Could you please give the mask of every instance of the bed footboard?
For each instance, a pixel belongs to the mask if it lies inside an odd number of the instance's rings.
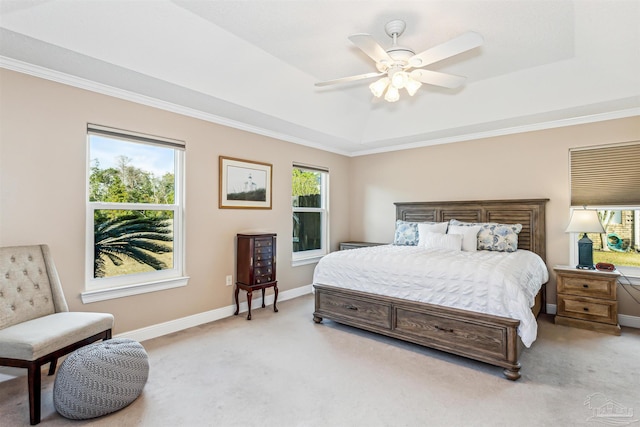
[[[520,363],[518,362],[519,342],[517,331],[519,320],[400,299],[330,286],[315,284],[315,309],[313,316],[314,322],[319,323],[325,318],[362,329],[473,359],[504,368],[503,372],[506,378],[513,380],[520,378]]]

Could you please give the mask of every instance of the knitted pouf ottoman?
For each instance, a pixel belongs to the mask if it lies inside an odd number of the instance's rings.
[[[83,347],[70,354],[60,366],[54,383],[53,398],[55,409],[63,416],[70,419],[86,419],[98,417],[120,410],[133,402],[140,394],[148,378],[149,366],[147,353],[141,344],[133,340],[121,338],[115,338]]]

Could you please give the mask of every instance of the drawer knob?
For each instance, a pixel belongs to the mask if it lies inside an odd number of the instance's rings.
[[[588,312],[589,310],[589,308],[587,307],[583,307],[583,310]]]
[[[437,325],[435,325],[435,329],[446,332],[448,332],[452,333],[453,331],[453,329],[447,328],[443,328]]]
[[[587,284],[583,284],[583,288],[589,288],[589,285]]]
[[[350,310],[353,310],[357,311],[358,309],[358,307],[349,304],[349,305],[346,306],[346,308]]]

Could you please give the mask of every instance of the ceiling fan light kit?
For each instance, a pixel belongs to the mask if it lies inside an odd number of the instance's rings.
[[[385,97],[384,99],[389,102],[395,102],[399,100],[399,93],[398,89],[394,86],[393,85],[389,85],[386,92]]]
[[[369,85],[369,87],[373,95],[377,97],[381,97],[387,87],[389,83],[389,79],[388,77],[384,77]]]
[[[465,77],[421,69],[420,68],[480,46],[483,42],[482,36],[474,32],[468,32],[416,55],[413,50],[398,45],[397,40],[407,27],[403,20],[392,20],[385,25],[385,31],[392,39],[392,46],[386,51],[370,34],[355,34],[348,37],[352,42],[373,60],[379,73],[369,73],[316,83],[316,86],[324,86],[383,76],[379,80],[369,85],[372,94],[378,98],[385,94],[384,99],[391,103],[399,100],[399,89],[405,88],[412,97],[424,83],[449,88],[457,88],[465,82]]]

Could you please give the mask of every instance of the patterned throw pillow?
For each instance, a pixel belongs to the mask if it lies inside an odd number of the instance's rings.
[[[414,222],[409,222],[401,220],[397,220],[396,225],[394,239],[394,245],[414,246],[418,245],[419,238],[418,229],[418,223]]]
[[[483,250],[509,252],[513,252],[517,250],[518,242],[518,235],[522,229],[522,224],[516,224],[482,223],[470,223],[462,222],[452,219],[449,225],[456,226],[481,226],[477,236],[478,242],[477,250]]]

